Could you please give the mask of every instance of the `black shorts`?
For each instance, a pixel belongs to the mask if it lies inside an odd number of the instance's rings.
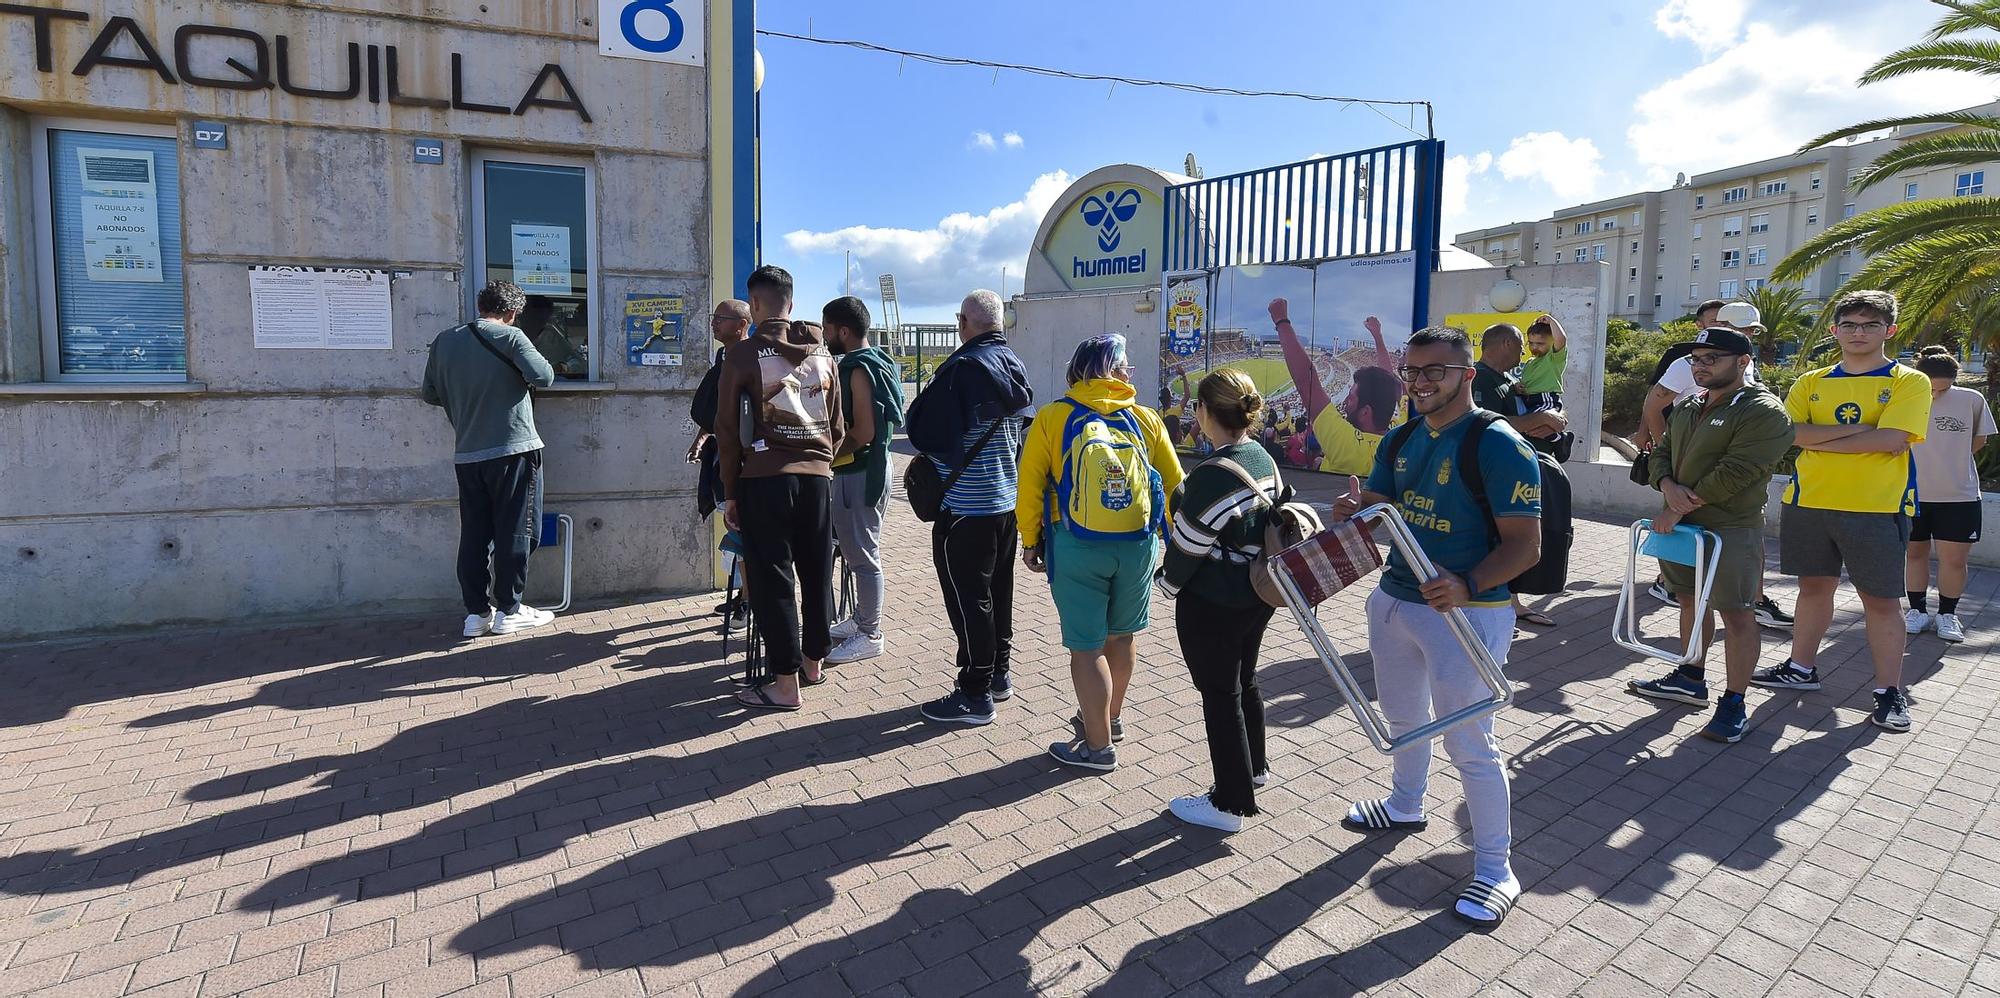
[[[1933,540],[1962,543],[1973,543],[1979,539],[1982,523],[1982,504],[1979,500],[1958,502],[1921,502],[1912,523],[1910,538],[1911,542],[1928,542]]]

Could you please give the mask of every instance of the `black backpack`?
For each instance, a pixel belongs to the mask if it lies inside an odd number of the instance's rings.
[[[1574,535],[1570,484],[1559,460],[1538,448],[1534,451],[1541,475],[1541,560],[1507,584],[1512,593],[1527,595],[1562,593],[1566,585],[1568,561]],[[1499,414],[1476,408],[1471,413],[1474,423],[1461,439],[1457,462],[1462,477],[1485,518],[1490,545],[1498,546],[1499,535],[1477,458],[1478,444],[1488,426],[1503,419]],[[1421,420],[1413,417],[1383,441],[1391,469],[1400,450]]]

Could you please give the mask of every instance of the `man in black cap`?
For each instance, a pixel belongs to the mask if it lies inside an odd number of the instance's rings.
[[[1762,538],[1768,482],[1793,442],[1794,426],[1780,398],[1745,376],[1755,349],[1747,335],[1730,328],[1712,326],[1685,344],[1699,390],[1675,403],[1651,452],[1648,477],[1664,496],[1664,508],[1653,520],[1653,530],[1665,535],[1684,522],[1710,532],[1720,538],[1720,554],[1711,591],[1710,608],[1720,613],[1725,630],[1726,685],[1703,736],[1730,744],[1742,738],[1747,716],[1744,699],[1761,647],[1755,612],[1763,570]],[[1678,667],[1663,679],[1629,682],[1632,693],[1697,706],[1709,704],[1704,662]],[[1697,624],[1712,638],[1713,618],[1695,619],[1694,569],[1688,566],[1662,560],[1664,582],[1678,598],[1683,642],[1689,641]]]

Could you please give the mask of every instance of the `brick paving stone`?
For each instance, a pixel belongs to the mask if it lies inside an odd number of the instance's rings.
[[[889,654],[842,668],[799,715],[751,715],[731,707],[708,595],[572,612],[533,636],[457,643],[429,619],[173,632],[0,649],[0,675],[17,694],[0,727],[0,994],[369,994],[387,998],[870,993],[921,996],[1056,994],[1704,995],[2000,993],[2000,806],[2000,653],[1979,638],[2000,574],[1976,570],[1964,601],[1976,640],[1953,648],[1913,639],[1917,731],[1897,737],[1866,726],[1866,653],[1853,595],[1843,593],[1824,660],[1828,688],[1805,696],[1752,692],[1752,735],[1729,748],[1694,739],[1701,718],[1628,696],[1624,680],[1656,672],[1607,641],[1622,529],[1581,521],[1569,595],[1553,604],[1558,629],[1517,636],[1508,668],[1522,692],[1497,725],[1515,784],[1517,870],[1529,889],[1507,924],[1490,936],[1465,933],[1446,912],[1470,865],[1461,785],[1442,757],[1434,765],[1429,831],[1376,842],[1337,827],[1342,801],[1384,792],[1387,762],[1367,746],[1284,613],[1267,634],[1263,673],[1276,784],[1259,794],[1265,817],[1226,840],[1173,825],[1164,801],[1209,782],[1198,709],[1162,602],[1140,644],[1121,770],[1100,779],[1061,772],[1041,751],[1067,729],[1070,689],[1044,582],[1024,574],[1017,597],[1017,699],[990,729],[927,727],[913,708],[944,686],[951,638],[930,572],[927,530],[894,516],[887,529]],[[1360,587],[1322,606],[1321,618],[1365,678]],[[1648,632],[1665,632],[1669,614],[1645,602]]]

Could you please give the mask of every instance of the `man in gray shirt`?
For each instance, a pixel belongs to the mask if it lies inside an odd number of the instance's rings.
[[[548,624],[555,615],[522,603],[529,556],[540,528],[542,443],[536,431],[530,389],[554,384],[553,368],[516,324],[525,303],[525,293],[511,282],[494,281],[477,294],[478,320],[442,331],[432,342],[422,389],[423,401],[444,408],[456,437],[454,461],[460,497],[461,527],[457,571],[467,612],[463,632],[466,637],[511,633]]]

